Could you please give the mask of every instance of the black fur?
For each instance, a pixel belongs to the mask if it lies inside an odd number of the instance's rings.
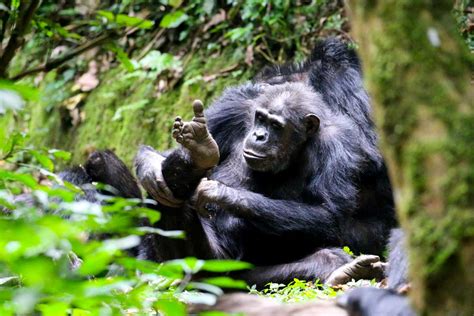
[[[136,180],[124,163],[110,150],[93,152],[88,158],[84,166],[75,166],[59,173],[59,177],[63,180],[71,183],[81,188],[85,194],[84,199],[90,202],[99,202],[97,196],[98,192],[91,182],[96,182],[108,185],[114,195],[126,198],[137,198],[141,199],[142,195]]]
[[[297,278],[319,278],[323,281],[331,271],[351,260],[342,251],[331,247],[349,246],[355,253],[382,254],[389,231],[396,223],[391,189],[384,163],[377,147],[377,140],[370,114],[369,100],[362,84],[359,62],[353,51],[337,41],[329,40],[317,46],[311,58],[299,65],[288,65],[265,70],[254,82],[227,89],[221,98],[215,101],[205,113],[210,131],[219,146],[220,162],[208,176],[226,185],[231,189],[232,207],[215,209],[212,218],[201,217],[188,206],[165,215],[160,222],[165,228],[187,230],[187,240],[177,244],[161,243],[158,258],[148,257],[161,260],[187,256],[227,258],[249,261],[259,267],[246,279],[263,284],[270,281],[284,282]],[[268,90],[269,85],[280,85],[287,82],[299,82],[312,91],[320,94],[324,102],[315,100],[314,108],[322,117],[320,131],[286,170],[277,174],[259,173],[248,169],[241,156],[243,141],[251,126],[255,109],[251,103]],[[164,178],[175,196],[189,197],[194,192],[196,179],[202,176],[190,171],[193,162],[178,148],[162,165]],[[152,237],[142,245],[145,253],[157,253],[149,249],[157,246]],[[139,153],[137,157],[138,165],[147,164],[146,158]],[[173,177],[182,182],[178,187],[174,184]],[[182,185],[183,179],[188,185]]]
[[[408,298],[402,295],[398,294],[392,290],[379,289],[370,287],[368,288],[358,288],[353,290],[343,297],[339,299],[339,305],[345,308],[350,316],[378,316],[382,315],[387,316],[415,316],[416,314],[411,307]]]

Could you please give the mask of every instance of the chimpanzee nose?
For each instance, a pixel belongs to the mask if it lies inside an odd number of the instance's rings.
[[[256,141],[264,141],[266,135],[264,131],[255,131],[254,134]]]

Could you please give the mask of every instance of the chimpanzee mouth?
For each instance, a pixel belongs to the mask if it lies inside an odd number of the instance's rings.
[[[244,150],[243,154],[246,159],[250,158],[251,159],[266,159],[267,157],[268,156],[261,155],[251,151],[245,150]]]

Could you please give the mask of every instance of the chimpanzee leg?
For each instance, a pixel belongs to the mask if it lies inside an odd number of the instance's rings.
[[[94,181],[106,184],[111,186],[117,190],[116,195],[126,198],[142,198],[141,193],[136,180],[124,163],[110,150],[106,150],[102,151],[97,151],[92,153],[89,157],[84,166],[87,173],[91,178]]]
[[[325,248],[317,251],[311,255],[292,263],[263,267],[257,267],[250,271],[247,271],[237,276],[242,278],[247,281],[249,285],[255,284],[260,287],[269,282],[286,283],[290,282],[295,278],[308,281],[318,279],[324,283],[334,285],[346,283],[353,279],[380,279],[384,276],[383,266],[380,265],[379,257],[371,255],[363,255],[353,259],[347,254],[339,248]]]
[[[59,173],[59,176],[63,181],[67,181],[80,187],[84,190],[87,200],[91,202],[97,202],[96,195],[96,188],[87,185],[95,182],[99,182],[113,187],[115,191],[115,195],[127,198],[141,198],[141,193],[136,180],[124,163],[110,150],[93,152],[83,166],[76,166]]]
[[[249,285],[257,284],[257,287],[262,287],[269,282],[282,283],[289,283],[295,278],[310,281],[317,279],[324,283],[334,270],[352,261],[351,257],[345,253],[341,249],[333,248],[325,248],[317,251],[311,255],[304,258],[298,261],[286,264],[282,264],[273,266],[261,266],[237,275],[234,277],[245,279]]]

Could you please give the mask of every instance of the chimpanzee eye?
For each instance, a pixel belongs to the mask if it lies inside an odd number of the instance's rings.
[[[263,120],[263,115],[261,113],[257,112],[255,115],[255,120],[259,122],[262,122]]]
[[[276,129],[282,129],[283,127],[280,123],[276,122],[272,122],[271,124],[273,128],[274,127]]]

